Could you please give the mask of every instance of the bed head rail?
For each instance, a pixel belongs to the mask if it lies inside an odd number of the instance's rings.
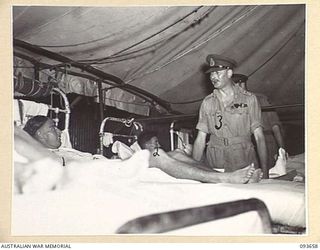
[[[110,121],[119,122],[123,124],[127,127],[129,128],[133,126],[135,127],[135,129],[142,132],[143,131],[143,127],[141,123],[137,122],[134,118],[127,119],[123,118],[107,117],[105,118],[104,118],[100,125],[99,136],[100,147],[97,153],[103,155],[104,144],[103,143],[103,139],[105,135],[105,129],[107,121]],[[132,138],[136,140],[137,140],[137,135],[126,135],[122,134],[112,133],[112,136],[118,136],[128,138]]]
[[[47,111],[52,110],[55,115],[55,117],[51,117],[55,123],[56,127],[57,126],[59,121],[58,114],[60,113],[64,113],[65,115],[65,120],[63,128],[63,131],[68,131],[69,127],[70,117],[71,110],[70,112],[70,107],[68,99],[64,92],[57,88],[53,88],[50,93],[51,97],[50,103],[49,105],[32,101],[28,101],[22,100],[20,101],[20,96],[14,98],[16,99],[21,102],[27,103],[27,102],[33,105],[33,106],[37,106],[41,105],[47,109],[42,109],[35,110],[29,113],[27,111],[23,110],[23,108],[19,102],[18,107],[19,110],[15,110],[16,113],[19,113],[20,120],[20,124],[17,125],[22,126],[24,126],[26,121],[32,117],[38,115],[47,115]],[[64,103],[64,108],[55,107],[53,99],[53,95],[60,95]]]
[[[190,142],[192,131],[193,130],[185,128],[178,130],[177,130],[175,126],[179,121],[177,120],[175,120],[171,122],[169,131],[170,139],[170,150],[173,151],[177,148],[183,149],[187,148],[186,147]],[[175,135],[176,135],[178,139],[178,142],[175,146]]]
[[[65,115],[64,124],[62,124],[63,129],[62,130],[61,139],[63,147],[72,147],[70,140],[69,130],[70,116],[71,110],[70,112],[70,107],[68,99],[64,92],[57,88],[53,88],[50,93],[51,97],[49,106],[48,104],[39,103],[32,101],[20,100],[19,96],[15,98],[17,102],[14,106],[14,121],[17,126],[23,127],[28,120],[32,117],[37,115],[41,115],[48,116],[48,111],[51,110],[55,116],[50,115],[50,119],[51,117],[57,127],[59,122],[59,116],[58,118],[59,113],[63,113]],[[53,95],[59,95],[63,101],[63,107],[55,107],[53,99]],[[25,105],[28,105],[28,110],[25,110]],[[20,97],[25,96],[24,94]]]
[[[52,119],[56,122],[55,123],[57,127],[59,121],[58,114],[60,113],[64,113],[65,115],[65,125],[63,131],[68,131],[69,127],[70,119],[70,113],[71,113],[70,109],[70,105],[67,97],[65,93],[59,89],[57,88],[53,88],[51,92],[51,103],[49,106],[49,110],[51,110],[55,113],[56,117]],[[52,99],[53,94],[57,94],[61,96],[63,101],[64,101],[64,109],[56,107],[53,107],[53,97]]]

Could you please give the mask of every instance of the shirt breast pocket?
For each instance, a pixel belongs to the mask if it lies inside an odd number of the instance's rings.
[[[231,125],[234,131],[236,131],[235,134],[239,134],[242,135],[247,133],[245,132],[248,128],[248,124],[250,124],[250,120],[249,111],[247,108],[237,108],[237,110],[234,110],[230,117],[231,122],[232,121]]]
[[[235,115],[236,114],[243,115],[248,115],[249,113],[248,107],[240,107],[234,110]]]

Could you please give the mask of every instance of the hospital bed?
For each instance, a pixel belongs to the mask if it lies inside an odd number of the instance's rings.
[[[145,151],[136,151],[127,161],[115,160],[108,160],[102,164],[97,161],[82,163],[90,166],[90,170],[68,188],[42,193],[14,195],[12,206],[12,235],[109,235],[123,233],[142,233],[146,234],[161,233],[176,235],[244,235],[267,234],[274,232],[281,233],[275,230],[273,225],[281,225],[290,228],[290,233],[305,233],[306,224],[305,189],[304,183],[269,180],[251,184],[206,184],[188,180],[178,180],[155,168],[148,168],[149,153]],[[108,117],[102,123],[99,131],[101,152],[103,152],[103,136],[105,136],[105,125],[107,121],[113,120],[135,128],[136,132],[141,132],[144,128],[133,119],[121,119]],[[130,166],[140,170],[136,173],[130,173],[129,178],[121,179],[114,170],[130,171]],[[123,136],[135,140],[137,134],[125,135],[111,133],[112,137]],[[176,226],[172,227],[167,225],[168,218],[173,218]],[[281,200],[287,201],[283,204],[278,202]],[[291,228],[298,228],[294,232]]]
[[[106,160],[101,164],[99,160],[77,164],[77,168],[81,169],[81,165],[87,167],[88,171],[83,174],[82,178],[76,179],[74,184],[67,188],[43,193],[14,195],[12,206],[12,235],[107,235],[121,233],[162,233],[176,235],[249,235],[270,233],[266,214],[270,214],[270,223],[284,226],[291,228],[290,233],[305,233],[306,223],[305,190],[304,183],[286,181],[266,180],[260,183],[244,184],[207,184],[189,180],[178,180],[168,175],[156,168],[148,168],[149,152],[142,150],[134,153],[127,161],[115,160]],[[249,209],[239,210],[236,215],[228,213],[222,218],[214,211],[225,211],[239,202]],[[168,227],[165,223],[169,215],[175,219],[176,225],[181,224],[182,228]],[[256,199],[265,204],[266,210],[259,202],[249,206],[251,199]],[[201,214],[207,210],[212,211],[207,213],[201,218],[192,214]],[[120,177],[126,175],[126,171],[131,172],[124,178]],[[265,216],[261,216],[260,208]],[[194,226],[195,222],[202,223]],[[299,229],[294,232],[292,228]],[[135,229],[138,224],[139,230]],[[121,168],[122,173],[118,172]]]

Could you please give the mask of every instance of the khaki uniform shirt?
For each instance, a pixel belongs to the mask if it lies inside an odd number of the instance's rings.
[[[251,135],[255,129],[261,126],[261,110],[255,95],[249,92],[244,90],[238,86],[234,86],[235,94],[233,102],[225,108],[222,102],[217,95],[216,90],[204,99],[200,108],[199,115],[199,120],[196,128],[210,135],[210,140],[207,146],[206,155],[208,164],[213,168],[224,168],[226,172],[234,171],[247,166],[253,162],[258,168],[258,163],[255,150],[251,140]]]

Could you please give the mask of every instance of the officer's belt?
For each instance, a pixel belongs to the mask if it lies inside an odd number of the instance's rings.
[[[213,146],[227,146],[236,144],[246,142],[250,142],[251,144],[251,137],[249,136],[229,137],[231,138],[221,137],[219,137],[213,134],[212,133],[210,137],[209,146],[215,147]]]

